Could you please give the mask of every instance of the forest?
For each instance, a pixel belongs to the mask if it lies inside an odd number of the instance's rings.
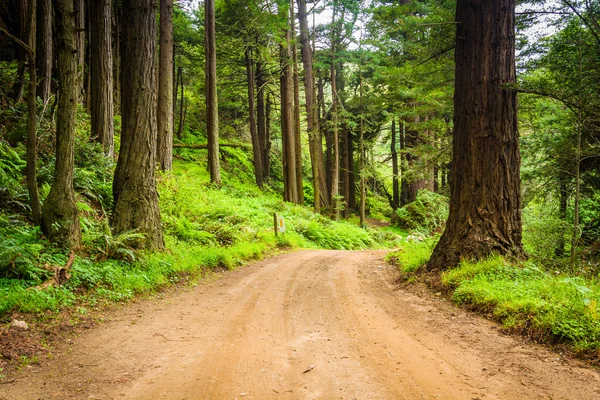
[[[194,284],[216,270],[229,270],[283,251],[311,248],[345,250],[386,249],[404,284],[424,282],[456,303],[500,322],[506,330],[597,359],[600,343],[600,2],[593,0],[219,0],[4,0],[0,5],[0,321],[6,334],[15,320],[50,322],[66,311],[75,324],[95,308],[158,292],[171,285]],[[0,380],[4,368],[34,356],[0,352]],[[273,234],[273,214],[285,218],[286,233]]]

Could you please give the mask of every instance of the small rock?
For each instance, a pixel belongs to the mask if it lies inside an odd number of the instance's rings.
[[[483,371],[487,371],[489,369],[487,367],[483,367],[482,369]]]
[[[11,322],[10,326],[18,329],[27,330],[28,328],[28,324],[24,321],[13,319]]]
[[[435,292],[435,296],[441,296],[442,293],[441,292],[437,292],[436,294]]]

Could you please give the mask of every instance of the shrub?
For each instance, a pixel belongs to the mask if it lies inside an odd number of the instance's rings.
[[[402,228],[412,231],[416,231],[423,234],[430,235],[435,232],[443,231],[449,212],[448,199],[444,196],[425,190],[420,190],[414,202],[404,206],[397,210],[397,217],[398,215],[397,225]]]

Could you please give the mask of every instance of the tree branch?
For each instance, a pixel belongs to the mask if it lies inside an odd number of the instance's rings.
[[[35,52],[32,48],[15,36],[11,34],[6,30],[2,28],[0,28],[0,33],[2,33],[10,39],[12,40],[27,51],[31,57],[32,56],[36,53]]]

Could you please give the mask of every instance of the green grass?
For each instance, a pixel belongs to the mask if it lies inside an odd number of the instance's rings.
[[[60,266],[65,264],[67,257],[64,251],[55,248],[42,237],[38,229],[20,220],[16,224],[14,216],[0,215],[0,271],[4,271],[4,278],[0,280],[0,316],[15,311],[37,313],[48,311],[59,312],[62,308],[78,304],[128,300],[139,294],[150,293],[187,278],[193,282],[216,268],[233,269],[248,261],[260,259],[275,251],[296,248],[357,249],[393,247],[399,238],[395,233],[361,228],[350,222],[334,222],[329,218],[312,213],[312,208],[283,202],[280,195],[269,188],[261,190],[252,183],[252,174],[248,172],[247,155],[234,151],[228,154],[229,165],[222,170],[224,186],[218,189],[211,185],[203,162],[175,161],[174,172],[158,176],[158,185],[166,248],[165,252],[136,252],[131,245],[139,234],[129,233],[113,237],[106,222],[83,195],[78,198],[84,237],[84,251],[77,256],[71,270],[71,278],[64,287],[39,290],[34,288],[51,274],[41,265]],[[273,230],[273,212],[285,217],[287,232],[275,237]]]
[[[405,273],[412,273],[416,271],[429,260],[434,247],[437,242],[437,238],[433,237],[420,241],[414,241],[406,240],[401,244],[399,249],[386,255],[386,260],[391,263],[398,266],[401,271]]]

